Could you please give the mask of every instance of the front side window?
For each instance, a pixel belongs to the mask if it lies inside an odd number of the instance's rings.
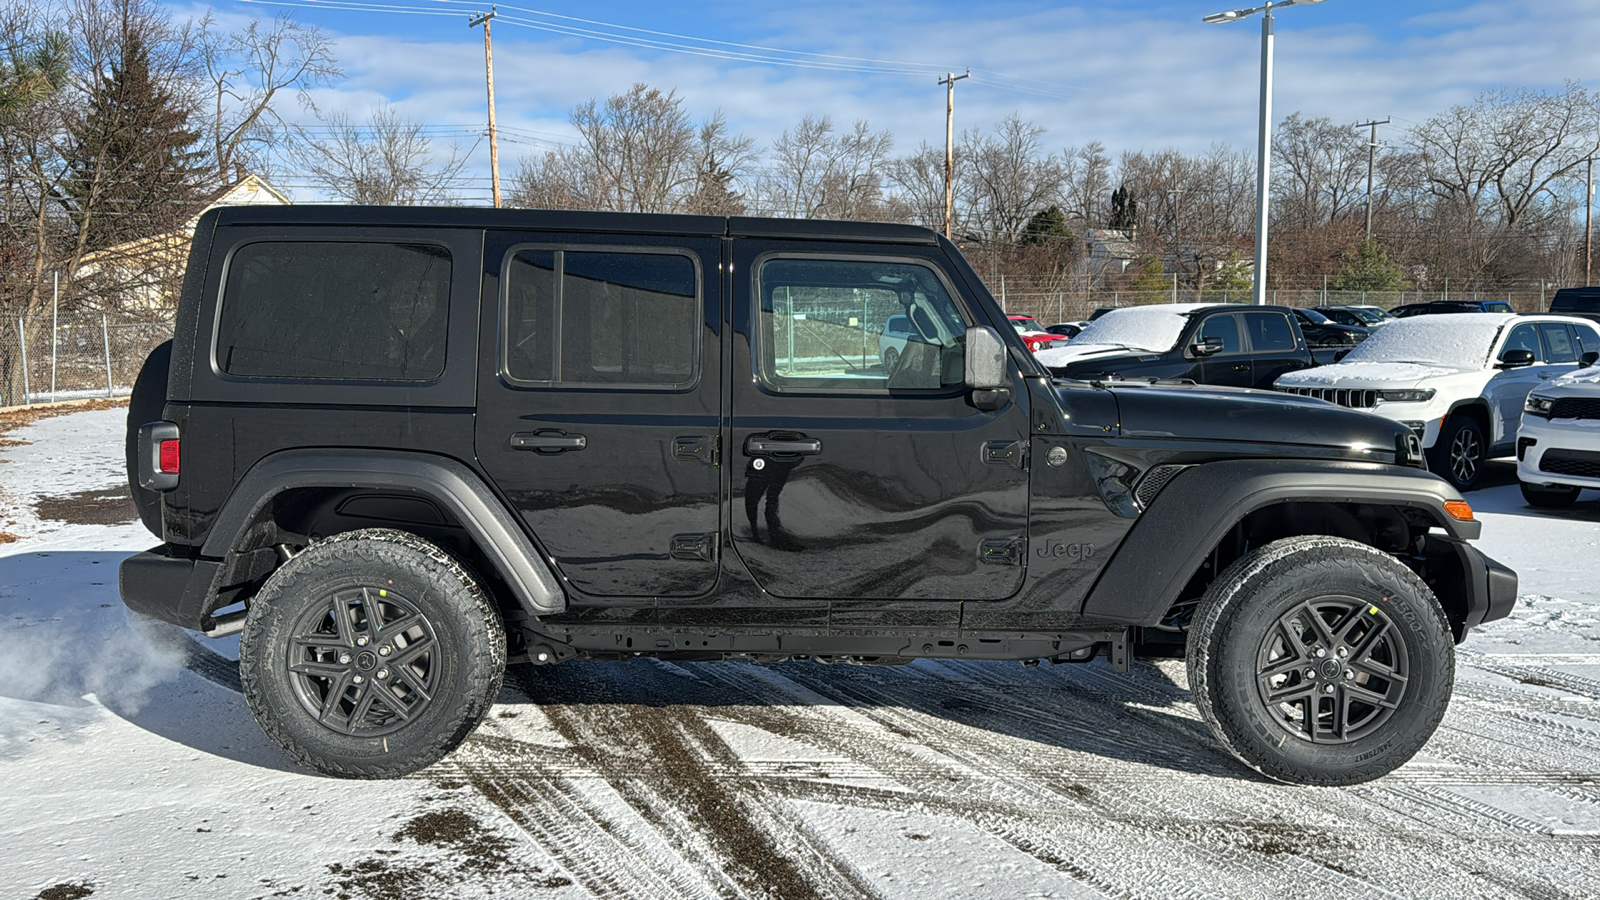
[[[283,241],[251,243],[236,249],[229,262],[217,330],[215,361],[221,371],[232,376],[357,381],[428,381],[443,374],[451,274],[451,255],[441,247],[423,244],[366,242]]]
[[[1294,350],[1297,343],[1287,317],[1280,313],[1266,312],[1251,312],[1244,314],[1245,323],[1250,334],[1252,351],[1257,352],[1281,352]]]
[[[629,251],[597,252],[555,249],[526,249],[515,252],[506,265],[502,355],[504,372],[512,383],[679,388],[695,380],[699,329],[699,276],[694,261],[685,254]]]
[[[966,323],[949,291],[931,268],[916,262],[779,257],[760,263],[758,275],[758,314],[759,374],[762,382],[777,390],[872,391],[945,389],[963,384]]]
[[[1222,341],[1222,348],[1216,355],[1236,354],[1242,351],[1237,318],[1230,314],[1210,316],[1204,321],[1197,336],[1200,341],[1216,338]]]
[[[1539,359],[1540,353],[1539,342],[1535,326],[1531,324],[1522,324],[1513,328],[1506,340],[1499,357],[1504,360],[1506,352],[1513,350],[1526,350],[1532,353],[1535,359]]]

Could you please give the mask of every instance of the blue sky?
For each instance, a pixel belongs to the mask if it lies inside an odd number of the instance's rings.
[[[937,73],[971,67],[974,77],[957,85],[957,128],[986,127],[1013,112],[1047,127],[1046,145],[1054,150],[1100,140],[1111,151],[1173,147],[1194,153],[1217,141],[1247,150],[1255,141],[1259,60],[1259,18],[1225,25],[1202,25],[1201,16],[1230,8],[1217,0],[1077,3],[902,1],[849,4],[791,0],[778,5],[714,0],[694,5],[607,0],[555,5],[536,0],[501,5],[494,29],[497,111],[503,130],[502,174],[509,177],[519,156],[573,140],[566,113],[576,104],[624,90],[634,81],[677,90],[697,120],[721,109],[734,129],[766,143],[807,114],[828,114],[841,126],[860,118],[894,133],[897,153],[943,143],[944,97]],[[1600,89],[1600,5],[1591,0],[1474,3],[1469,0],[1329,0],[1282,10],[1276,17],[1275,119],[1292,112],[1353,122],[1392,115],[1400,128],[1496,88],[1558,89],[1569,78]],[[485,120],[481,31],[467,29],[468,12],[488,8],[475,0],[385,0],[360,11],[336,8],[336,0],[288,0],[288,5],[224,0],[213,5],[221,24],[285,11],[333,36],[346,79],[316,96],[317,104],[363,116],[375,104],[392,103],[406,116],[436,126],[473,126]],[[733,55],[787,58],[802,65],[774,65]],[[654,41],[693,47],[693,53],[637,44]],[[474,171],[487,172],[487,148],[477,148]],[[578,34],[587,29],[625,42]],[[380,11],[377,7],[404,7],[410,14]]]

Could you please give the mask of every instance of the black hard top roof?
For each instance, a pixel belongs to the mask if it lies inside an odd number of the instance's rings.
[[[926,244],[937,244],[938,234],[928,229],[912,225],[847,221],[520,209],[499,209],[480,207],[405,207],[297,204],[285,206],[224,206],[213,212],[219,225],[315,225],[431,227],[714,236],[844,240]]]

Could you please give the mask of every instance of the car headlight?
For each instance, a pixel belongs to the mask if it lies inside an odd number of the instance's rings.
[[[1380,401],[1399,402],[1425,402],[1431,400],[1435,395],[1435,389],[1405,389],[1403,390],[1381,390],[1377,392],[1377,397]]]
[[[1525,400],[1524,413],[1549,419],[1555,399],[1530,395]]]

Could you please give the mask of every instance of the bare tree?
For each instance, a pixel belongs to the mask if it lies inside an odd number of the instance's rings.
[[[272,150],[286,131],[286,122],[278,111],[282,93],[293,90],[302,108],[314,110],[309,91],[343,77],[333,54],[333,43],[314,26],[302,24],[283,13],[269,22],[254,20],[238,31],[221,33],[208,15],[199,22],[200,51],[209,98],[209,141],[212,165],[220,184],[230,184],[242,179],[248,168],[265,168]]]
[[[1281,121],[1274,140],[1273,159],[1275,180],[1273,220],[1302,227],[1331,222],[1361,207],[1364,201],[1365,169],[1367,158],[1365,137],[1346,125],[1337,125],[1328,118],[1305,118],[1297,111]]]
[[[435,152],[420,123],[405,119],[389,106],[375,109],[364,124],[355,123],[341,110],[324,118],[325,130],[314,135],[303,128],[296,128],[288,153],[300,172],[330,194],[351,203],[371,205],[415,205],[445,203],[453,197],[468,156],[454,145],[443,158]]]
[[[1112,188],[1112,161],[1101,142],[1094,141],[1082,147],[1068,147],[1062,157],[1063,177],[1062,198],[1064,202],[1063,211],[1067,218],[1082,227],[1102,227],[1107,219],[1109,198]]]
[[[692,214],[723,215],[739,215],[746,211],[745,199],[739,187],[752,171],[757,159],[753,139],[729,134],[724,116],[719,110],[712,118],[702,123],[697,133],[694,189],[679,204],[679,211]]]
[[[858,120],[849,133],[836,133],[831,118],[807,116],[793,128],[785,130],[773,144],[773,160],[763,188],[768,206],[779,214],[797,218],[860,219],[881,217],[883,209],[883,182],[894,140],[887,132],[874,132],[866,120]]]
[[[932,147],[923,141],[914,153],[891,160],[885,168],[885,180],[891,191],[887,201],[896,218],[936,230],[941,230],[944,222],[945,198],[945,154],[943,149]],[[954,171],[958,179],[965,161],[959,151],[954,158]],[[958,215],[953,217],[957,228],[961,219]]]
[[[992,238],[1009,242],[1017,241],[1031,216],[1059,200],[1065,176],[1060,157],[1042,151],[1041,140],[1046,131],[1043,127],[1023,120],[1015,112],[1001,121],[990,135],[968,130],[961,138],[966,163],[963,174],[962,193],[967,202],[969,223]]]

